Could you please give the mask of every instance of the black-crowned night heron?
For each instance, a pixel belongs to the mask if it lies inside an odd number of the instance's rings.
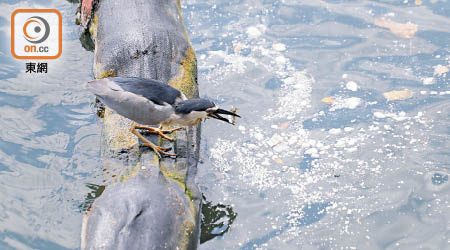
[[[233,124],[226,118],[219,115],[221,114],[241,117],[233,112],[218,108],[212,101],[200,98],[188,100],[182,92],[166,84],[154,80],[142,78],[129,78],[115,77],[109,78],[98,79],[85,83],[85,88],[95,94],[100,101],[108,107],[114,110],[119,114],[133,121],[130,130],[134,134],[144,142],[143,146],[148,146],[152,148],[160,158],[160,153],[169,156],[177,156],[166,152],[167,148],[162,148],[154,144],[141,135],[136,129],[145,129],[152,133],[158,134],[162,137],[169,140],[174,140],[163,133],[170,133],[179,129],[161,130],[162,126],[172,125],[193,126],[197,124],[204,118],[214,118]],[[134,122],[145,125],[160,125],[159,129],[145,126],[137,126]]]

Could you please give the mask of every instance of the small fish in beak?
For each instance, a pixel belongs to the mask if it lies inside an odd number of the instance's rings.
[[[233,116],[233,118],[238,117],[240,117],[240,116],[233,112],[218,108],[216,109],[211,109],[206,112],[208,113],[207,115],[208,117],[216,119],[221,120],[230,124],[234,125],[234,118],[233,121],[232,123],[231,121],[226,118],[220,115],[221,114]]]

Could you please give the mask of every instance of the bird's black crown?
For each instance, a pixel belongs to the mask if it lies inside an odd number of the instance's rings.
[[[199,98],[195,99],[191,99],[183,101],[180,102],[176,104],[175,108],[175,112],[177,113],[188,114],[193,111],[205,111],[208,109],[215,107],[215,104],[211,101],[204,99]]]

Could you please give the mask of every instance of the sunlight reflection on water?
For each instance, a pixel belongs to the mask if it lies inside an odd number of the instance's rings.
[[[444,180],[448,172],[447,160],[449,131],[438,127],[449,127],[449,90],[447,74],[432,74],[436,65],[449,65],[449,44],[427,35],[435,32],[444,38],[450,34],[444,28],[449,22],[448,17],[437,14],[440,8],[450,8],[447,3],[439,2],[422,6],[406,3],[402,5],[379,2],[311,2],[300,4],[296,1],[268,2],[241,1],[230,3],[188,1],[185,5],[185,14],[193,43],[199,57],[201,94],[216,99],[223,106],[238,106],[243,117],[234,129],[206,122],[202,139],[204,161],[200,168],[198,179],[209,199],[232,204],[238,215],[229,233],[205,243],[200,248],[251,249],[315,249],[354,248],[446,247],[448,230],[444,225],[433,227],[431,222],[448,219],[448,190],[444,182],[441,192],[435,180]],[[409,21],[418,24],[419,32],[411,39],[401,38],[373,24],[374,18],[389,18],[401,23]],[[413,97],[402,101],[387,101],[382,93],[406,88],[412,91]],[[422,84],[426,77],[434,77],[432,86]],[[331,105],[320,101],[329,96]],[[357,89],[346,87],[351,80]]]

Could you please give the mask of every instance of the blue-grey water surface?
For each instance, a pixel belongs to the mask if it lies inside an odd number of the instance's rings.
[[[182,0],[182,9],[191,42],[197,54],[201,96],[209,98],[225,108],[238,107],[240,116],[235,126],[208,120],[203,125],[200,163],[197,180],[207,200],[231,208],[235,216],[232,224],[216,228],[214,233],[221,234],[200,245],[199,249],[450,249],[450,86],[448,70],[450,66],[450,4],[447,0],[359,1],[211,1]],[[63,0],[45,1],[4,1],[0,3],[0,242],[0,249],[79,249],[81,222],[87,197],[93,196],[93,186],[103,184],[100,154],[101,123],[92,104],[93,96],[83,90],[81,84],[92,78],[93,54],[84,50],[78,40],[80,29],[74,24],[76,5]],[[10,14],[18,8],[57,8],[63,15],[63,54],[59,59],[49,62],[48,74],[25,74],[25,60],[14,60],[10,53]],[[379,22],[391,25],[391,30]]]

